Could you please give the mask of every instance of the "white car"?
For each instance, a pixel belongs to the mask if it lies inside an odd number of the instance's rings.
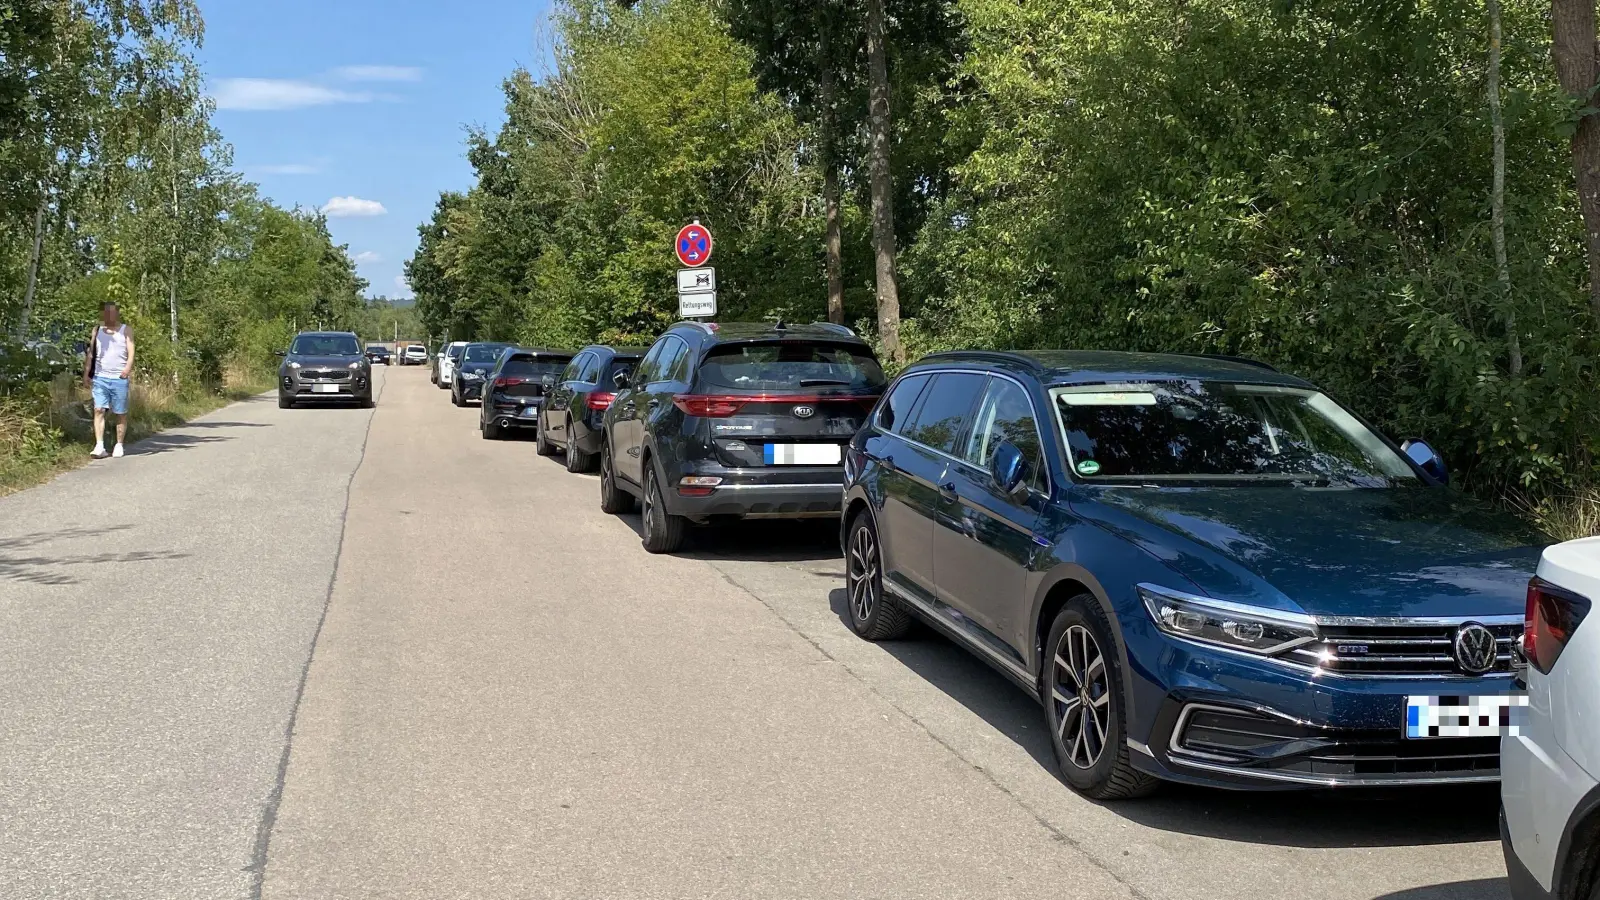
[[[418,344],[413,344],[405,347],[402,351],[402,365],[425,365],[427,361],[428,355],[425,347]]]
[[[1529,588],[1526,629],[1520,655],[1526,659],[1527,714],[1518,732],[1504,737],[1502,747],[1502,839],[1513,900],[1600,900],[1600,613],[1593,610],[1600,601],[1600,536],[1558,544],[1546,549]]]
[[[442,389],[449,389],[453,383],[455,373],[458,369],[461,357],[467,342],[459,341],[449,343],[443,350],[439,359],[437,384]]]

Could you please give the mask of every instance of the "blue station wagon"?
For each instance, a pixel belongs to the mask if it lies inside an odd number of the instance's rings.
[[[1141,796],[1164,779],[1249,789],[1491,781],[1498,778],[1499,736],[1514,704],[1511,655],[1522,630],[1525,589],[1544,540],[1519,522],[1446,487],[1445,465],[1423,441],[1394,445],[1313,385],[1250,360],[1129,353],[1047,351],[1030,353],[962,352],[929,356],[901,373],[847,451],[843,527],[850,626],[868,640],[899,638],[914,615],[946,633],[1041,701],[1064,780],[1097,800]],[[1483,710],[1439,728],[1439,710]]]

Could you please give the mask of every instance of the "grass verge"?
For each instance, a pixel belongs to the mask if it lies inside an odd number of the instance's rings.
[[[60,473],[87,463],[93,445],[90,395],[77,378],[63,376],[48,384],[33,385],[20,394],[0,395],[0,497],[46,481]],[[180,389],[165,381],[136,379],[131,388],[127,442],[132,443],[231,403],[273,389],[272,373],[239,369],[228,372],[222,385],[197,385]]]

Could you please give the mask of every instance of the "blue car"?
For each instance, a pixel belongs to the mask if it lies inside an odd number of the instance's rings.
[[[1063,779],[1092,799],[1145,795],[1163,779],[1244,789],[1490,782],[1499,776],[1499,737],[1518,713],[1511,658],[1523,628],[1525,593],[1545,538],[1448,487],[1443,460],[1421,440],[1396,446],[1311,384],[1247,359],[1127,353],[1045,351],[1028,353],[963,352],[931,355],[902,372],[847,450],[842,540],[847,572],[847,620],[860,637],[879,641],[904,635],[914,616],[941,630],[1041,701]]]

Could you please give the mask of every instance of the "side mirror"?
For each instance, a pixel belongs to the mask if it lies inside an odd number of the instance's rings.
[[[1449,478],[1447,466],[1438,452],[1422,439],[1408,439],[1401,444],[1402,451],[1427,474],[1442,484],[1448,484]]]
[[[629,370],[619,370],[613,374],[612,379],[614,385],[619,389],[625,389],[630,385],[631,373]]]
[[[286,351],[282,350],[278,350],[273,352],[275,357],[282,358],[286,357]]]
[[[997,486],[1006,494],[1013,494],[1020,488],[1026,475],[1027,462],[1019,448],[1009,441],[1004,441],[995,449],[990,464],[990,472]]]

